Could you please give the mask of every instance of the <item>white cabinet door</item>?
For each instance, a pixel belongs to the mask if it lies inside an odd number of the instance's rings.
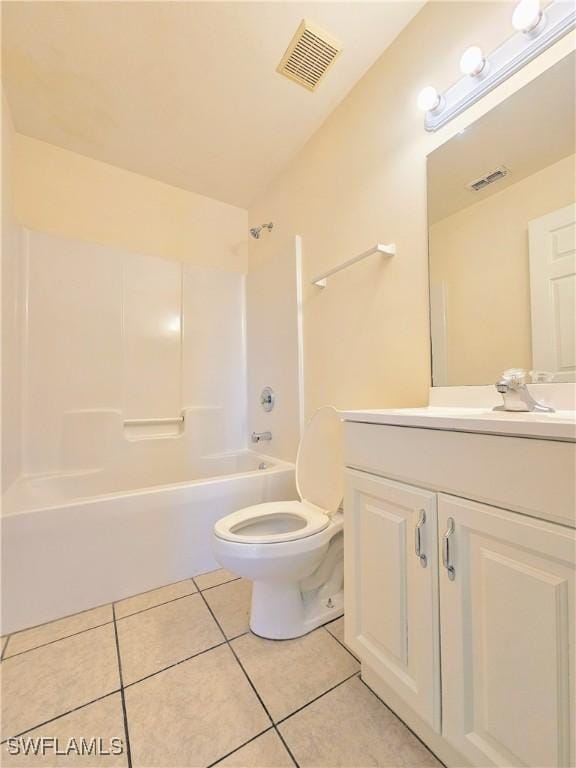
[[[444,563],[440,567],[442,686],[442,735],[476,766],[531,766],[541,768],[574,765],[574,673],[574,619],[575,533],[572,529],[441,494],[438,501],[439,547],[453,569],[453,581]],[[446,554],[441,536],[451,530]]]
[[[352,470],[346,470],[347,483],[345,502],[345,591],[346,641],[358,656],[424,720],[438,731],[440,727],[437,531],[435,494]],[[416,553],[417,529],[420,537],[420,558]]]

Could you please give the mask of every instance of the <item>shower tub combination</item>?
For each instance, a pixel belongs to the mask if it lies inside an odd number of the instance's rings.
[[[155,588],[219,567],[210,551],[214,521],[242,507],[268,501],[297,498],[293,466],[249,452],[246,395],[246,278],[243,273],[154,257],[117,248],[19,228],[9,311],[21,370],[15,373],[11,392],[22,391],[8,446],[13,480],[3,493],[2,633],[12,632]]]
[[[210,547],[212,529],[216,520],[242,507],[267,501],[296,498],[294,465],[247,451],[189,458],[187,466],[169,467],[163,479],[158,463],[142,462],[124,473],[110,470],[81,471],[21,478],[5,493],[2,524],[3,574],[2,634],[6,634],[117,600],[218,568]]]

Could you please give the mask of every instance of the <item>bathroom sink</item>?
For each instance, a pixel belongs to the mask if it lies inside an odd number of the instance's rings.
[[[553,413],[498,411],[486,408],[448,407],[426,407],[426,408],[349,411],[343,412],[343,418],[348,421],[364,422],[397,426],[407,426],[424,428],[470,432],[478,432],[567,441],[576,441],[576,411],[557,411]]]

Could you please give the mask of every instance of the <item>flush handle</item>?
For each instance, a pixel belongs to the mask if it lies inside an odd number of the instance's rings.
[[[418,522],[415,528],[415,555],[419,558],[421,566],[425,568],[427,565],[427,559],[426,555],[422,553],[421,531],[426,521],[426,515],[425,510],[421,509],[419,512]]]
[[[443,565],[446,569],[449,580],[455,580],[455,569],[451,562],[450,545],[450,539],[455,531],[454,519],[450,517],[448,519],[448,528],[443,536],[442,545],[442,557]]]

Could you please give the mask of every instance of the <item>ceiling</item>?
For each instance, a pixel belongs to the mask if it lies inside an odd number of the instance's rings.
[[[16,130],[27,135],[158,180],[246,208],[305,143],[323,121],[422,6],[425,2],[166,2],[3,2],[4,83]],[[276,73],[276,68],[301,19],[307,17],[343,42],[343,51],[315,93],[310,92]]]
[[[428,212],[430,225],[458,211],[475,204],[575,152],[576,98],[576,55],[571,53],[488,113],[467,129],[431,153],[428,160]],[[499,167],[504,166],[511,172],[501,180],[477,192],[467,189],[468,184]]]

